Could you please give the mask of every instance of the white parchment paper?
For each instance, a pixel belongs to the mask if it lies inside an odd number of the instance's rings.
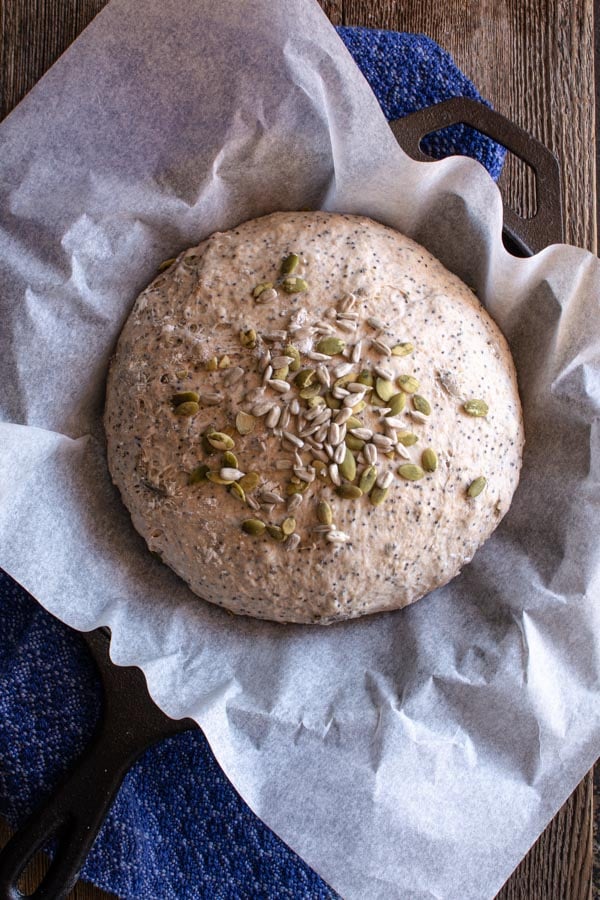
[[[0,400],[0,563],[50,611],[79,630],[110,625],[114,661],[143,667],[152,696],[169,715],[196,718],[228,776],[252,808],[345,898],[491,898],[600,752],[599,468],[600,344],[600,266],[589,253],[566,246],[552,247],[528,261],[512,259],[501,247],[501,200],[495,185],[476,162],[455,159],[433,164],[412,162],[399,150],[365,81],[315,2],[267,0],[113,0],[0,128]],[[269,211],[310,206],[368,214],[415,237],[476,289],[509,340],[518,367],[528,441],[522,479],[507,519],[457,580],[407,610],[323,629],[237,619],[196,599],[180,580],[149,556],[108,478],[100,418],[108,356],[137,293],[153,276],[160,261],[213,232]]]

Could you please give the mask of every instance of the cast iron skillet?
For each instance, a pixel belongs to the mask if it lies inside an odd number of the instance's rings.
[[[192,719],[172,720],[159,710],[148,694],[143,673],[136,667],[118,667],[111,662],[109,655],[110,632],[104,628],[82,634],[100,670],[104,691],[104,709],[97,731],[65,780],[12,837],[0,854],[0,900],[21,900],[25,895],[17,888],[18,881],[34,854],[52,838],[56,841],[55,855],[49,870],[32,896],[38,900],[64,900],[74,885],[126,772],[145,749],[167,736],[198,727]],[[450,125],[461,123],[471,126],[504,146],[532,167],[536,175],[538,208],[534,218],[524,220],[504,203],[503,237],[506,248],[516,256],[530,256],[549,245],[563,242],[563,229],[559,167],[556,159],[548,149],[503,116],[474,100],[457,97],[391,122],[390,126],[400,145],[413,158],[425,161],[431,159],[421,151],[420,142],[428,134]]]

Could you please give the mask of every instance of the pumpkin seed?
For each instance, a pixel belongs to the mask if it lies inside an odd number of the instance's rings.
[[[375,506],[379,506],[385,501],[387,497],[389,492],[389,488],[382,488],[375,486],[371,491],[369,497],[371,504]]]
[[[231,362],[229,356],[225,355],[221,358],[221,359],[218,364],[218,368],[220,369],[224,369],[228,368],[231,364]]]
[[[325,396],[325,402],[328,408],[336,410],[340,409],[342,406],[342,401],[334,397],[329,391]]]
[[[383,408],[388,406],[387,402],[381,399],[381,397],[377,393],[371,394],[370,401],[371,405],[379,408]]]
[[[260,476],[256,472],[252,471],[247,473],[239,480],[239,484],[245,492],[249,493],[253,491],[258,485],[260,480]]]
[[[254,430],[256,422],[255,417],[247,413],[241,411],[237,413],[235,421],[236,429],[240,435],[245,435],[249,434]]]
[[[361,401],[353,406],[353,409],[354,413],[360,413],[367,406],[366,401],[362,400]]]
[[[400,375],[397,380],[397,382],[402,391],[409,394],[413,394],[417,391],[419,387],[419,383],[417,379],[413,376],[409,375]]]
[[[266,524],[266,529],[269,535],[275,540],[279,542],[285,542],[286,536],[281,527],[276,525]]]
[[[209,471],[206,476],[207,480],[213,483],[223,485],[230,485],[234,483],[234,479],[223,478],[220,472]]]
[[[384,378],[378,377],[375,383],[375,390],[380,399],[387,403],[387,402],[395,393],[395,389],[392,382]]]
[[[345,437],[345,443],[349,450],[357,452],[362,450],[365,445],[365,441],[355,437],[354,435],[347,433]]]
[[[298,349],[292,344],[288,344],[284,349],[284,354],[287,356],[292,358],[294,360],[289,365],[289,369],[293,372],[297,372],[300,368],[301,364],[300,359],[300,353]]]
[[[418,436],[411,432],[402,432],[397,435],[397,442],[401,443],[405,447],[412,446],[418,442]]]
[[[485,417],[489,411],[489,407],[485,401],[478,399],[472,399],[466,401],[463,405],[463,410],[469,415],[475,417]]]
[[[188,485],[203,483],[207,481],[207,475],[210,469],[207,465],[200,465],[191,472],[188,477]]]
[[[282,522],[281,529],[284,535],[287,536],[291,535],[296,529],[296,519],[293,517],[288,517]]]
[[[257,332],[251,328],[240,332],[240,342],[243,346],[247,348],[252,349],[256,346],[257,340]]]
[[[287,379],[289,372],[289,365],[284,366],[276,369],[274,369],[272,376],[273,380],[284,381]]]
[[[223,432],[213,431],[206,435],[209,444],[215,449],[224,451],[234,449],[235,443],[231,437]]]
[[[312,384],[316,376],[316,370],[308,368],[310,369],[303,369],[297,373],[295,377],[294,382],[298,388],[302,389]]]
[[[291,276],[284,278],[281,285],[284,291],[289,294],[302,292],[308,289],[308,284],[303,278],[296,276]]]
[[[183,403],[188,402],[199,403],[199,396],[197,392],[193,391],[185,391],[183,392],[179,392],[174,394],[172,398],[172,402],[174,406],[178,406]]]
[[[406,394],[402,391],[391,396],[388,401],[387,405],[391,411],[385,415],[392,417],[400,414],[404,410],[406,401]]]
[[[175,371],[175,375],[178,380],[182,380],[187,377],[188,373],[189,374],[187,370],[183,369]]]
[[[317,510],[317,517],[319,522],[324,525],[331,525],[333,522],[333,512],[330,505],[327,501],[323,500],[318,503]]]
[[[363,496],[363,491],[357,486],[349,483],[345,483],[336,488],[336,494],[344,499],[350,499],[355,500]]]
[[[374,386],[374,381],[373,374],[368,370],[364,370],[356,377],[356,382],[371,388]]]
[[[223,465],[227,467],[238,469],[239,467],[237,458],[233,452],[229,451],[225,451],[223,458]]]
[[[322,338],[316,345],[316,351],[324,354],[328,356],[333,356],[341,354],[345,348],[346,342],[340,338],[328,336],[329,337]]]
[[[241,502],[246,503],[246,498],[244,490],[240,487],[239,482],[235,482],[230,486],[229,490],[232,495],[238,498]]]
[[[358,484],[364,494],[369,494],[376,482],[377,478],[377,470],[376,466],[369,466],[362,474]]]
[[[172,264],[176,261],[176,257],[172,258],[166,259],[159,265],[158,272],[162,272],[171,267]]]
[[[206,366],[207,371],[213,372],[218,370],[218,361],[216,356],[214,356],[207,361]]]
[[[252,291],[252,295],[255,299],[259,297],[264,291],[269,290],[273,288],[273,282],[263,282],[265,283],[260,283],[255,286]]]
[[[398,474],[407,481],[416,481],[424,477],[424,471],[420,466],[413,464],[403,464],[398,469]]]
[[[487,481],[485,477],[479,476],[471,482],[467,490],[467,495],[471,498],[475,498],[481,494],[487,485]]]
[[[333,383],[333,387],[344,387],[348,384],[354,382],[357,376],[354,371],[349,370],[349,371],[338,377],[336,379]]]
[[[289,483],[286,488],[286,492],[287,496],[293,496],[294,494],[303,493],[306,491],[309,486],[309,482],[298,481],[298,483],[294,482]]]
[[[345,454],[343,460],[339,465],[339,471],[342,476],[350,482],[354,481],[356,474],[356,461],[354,456],[350,449],[346,446]]]
[[[321,386],[319,382],[316,383],[304,388],[299,392],[299,396],[303,399],[311,399],[319,395],[321,388]]]
[[[422,396],[418,394],[414,394],[412,397],[412,401],[414,409],[426,416],[429,416],[431,413],[431,406],[429,402]]]
[[[198,402],[191,401],[187,401],[179,404],[175,407],[173,411],[175,415],[182,417],[191,417],[197,414],[199,410],[199,406]]]
[[[352,429],[364,427],[362,422],[357,416],[351,415],[346,421],[348,431],[351,431]]]
[[[318,407],[325,406],[325,399],[321,396],[318,395],[314,397],[307,398],[307,404],[308,408],[313,409]]]
[[[399,357],[405,356],[411,354],[414,350],[414,345],[409,342],[402,342],[392,347],[392,355]]]
[[[438,456],[432,448],[428,448],[423,451],[421,458],[421,465],[425,472],[433,472],[437,469],[438,463]]]
[[[297,267],[300,261],[300,257],[296,253],[291,253],[282,262],[280,271],[282,275],[289,275],[293,273]]]
[[[244,532],[250,535],[254,536],[258,536],[263,534],[265,530],[265,523],[257,519],[248,519],[243,521],[241,527]]]

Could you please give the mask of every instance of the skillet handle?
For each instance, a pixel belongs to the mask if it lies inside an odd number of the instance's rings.
[[[84,636],[99,666],[105,690],[105,709],[99,729],[66,779],[11,838],[0,853],[0,900],[21,900],[26,895],[41,900],[63,900],[73,888],[113,800],[127,771],[144,750],[162,738],[197,726],[191,719],[172,720],[159,710],[149,696],[142,671],[134,667],[116,667],[108,657],[108,639],[99,632],[92,632]],[[47,873],[33,894],[25,895],[18,888],[18,881],[34,855],[52,838],[56,843],[54,858]]]
[[[390,126],[401,147],[409,156],[420,161],[430,161],[431,157],[427,156],[420,147],[421,140],[430,133],[455,124],[465,124],[479,131],[505,147],[530,166],[535,171],[537,195],[537,210],[534,216],[526,219],[518,215],[507,203],[503,202],[505,243],[510,251],[519,256],[531,256],[553,243],[563,243],[564,237],[560,171],[558,161],[551,151],[521,128],[504,116],[475,100],[465,97],[455,97],[390,122]]]

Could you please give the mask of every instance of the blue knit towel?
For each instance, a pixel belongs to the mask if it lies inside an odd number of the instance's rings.
[[[319,900],[337,895],[250,811],[222,774],[200,730],[174,736],[147,751],[129,773],[87,861],[82,878],[129,900],[279,898]],[[0,575],[0,814],[15,826],[49,793],[81,751],[93,731],[101,701],[98,678],[83,640],[44,611],[30,596],[6,575]],[[389,120],[458,94],[481,99],[475,88],[457,68],[449,55],[428,37],[355,28],[339,28],[339,34],[372,87]],[[500,175],[505,152],[490,140],[464,126],[455,126],[426,139],[425,150],[437,158],[459,153],[479,160],[495,179]]]

